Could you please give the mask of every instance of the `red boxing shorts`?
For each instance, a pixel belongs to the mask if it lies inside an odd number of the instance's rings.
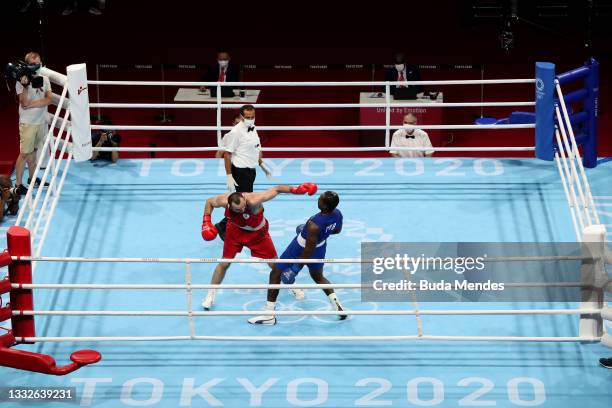
[[[223,258],[232,259],[236,256],[236,254],[242,251],[244,246],[251,250],[251,256],[266,259],[272,259],[277,257],[277,253],[268,231],[269,227],[267,220],[265,226],[256,231],[245,231],[228,222],[227,230],[224,242],[223,253]]]

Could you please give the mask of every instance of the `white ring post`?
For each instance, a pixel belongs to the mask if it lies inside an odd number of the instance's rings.
[[[605,242],[606,230],[603,225],[592,225],[586,227],[583,232],[582,254],[593,258],[590,260],[583,260],[581,264],[581,282],[585,285],[590,285],[581,289],[581,298],[580,309],[598,309],[602,310],[604,305],[604,294],[603,289],[607,282],[607,274],[605,270],[605,255],[606,247]],[[580,314],[579,335],[584,336],[601,337],[603,333],[603,322],[601,314],[586,314]]]
[[[75,64],[67,67],[67,85],[70,98],[69,104],[71,121],[71,131],[73,143],[73,157],[76,162],[81,162],[89,160],[92,155],[91,128],[88,85],[86,68],[86,64]]]

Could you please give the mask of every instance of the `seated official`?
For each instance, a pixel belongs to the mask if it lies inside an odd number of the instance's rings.
[[[239,70],[237,66],[231,63],[231,56],[226,50],[219,50],[217,54],[217,63],[209,67],[203,76],[201,81],[208,82],[239,82]],[[234,97],[233,87],[223,86],[221,89],[222,93],[222,97]],[[217,93],[217,89],[216,86],[202,87],[201,90],[208,88],[212,97],[216,97]]]
[[[404,116],[403,121],[405,128],[399,129],[392,134],[391,147],[410,147],[433,148],[427,133],[420,129],[415,129],[413,126],[417,125],[417,118],[413,113],[409,113]],[[390,153],[393,157],[431,157],[435,151],[433,150],[420,151],[402,150],[391,150]]]
[[[395,61],[394,66],[386,71],[385,81],[421,81],[419,70],[414,66],[408,64],[407,66],[405,54],[401,53],[395,54]],[[395,99],[415,99],[417,93],[423,92],[423,85],[413,85],[405,86],[399,85],[397,86],[391,86],[390,91]]]

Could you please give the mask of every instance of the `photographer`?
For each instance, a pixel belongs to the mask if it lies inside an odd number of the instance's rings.
[[[22,183],[23,174],[26,162],[28,164],[29,178],[28,183],[30,183],[36,166],[37,149],[44,141],[47,131],[47,106],[51,103],[52,94],[50,82],[47,77],[38,74],[41,67],[41,59],[39,53],[31,52],[25,56],[25,64],[19,66],[15,92],[18,96],[19,106],[20,153],[16,163],[16,192],[21,195],[25,194],[27,190]],[[35,184],[40,183],[37,178]]]
[[[104,131],[92,133],[92,147],[119,147],[121,140],[121,135],[110,130],[102,130]],[[114,151],[110,152],[106,151],[99,151],[93,150],[91,160],[94,161],[100,159],[110,161],[113,163],[117,162],[119,158],[119,151]],[[113,124],[109,121],[105,121],[104,125],[108,125]]]
[[[19,201],[20,197],[12,186],[12,183],[9,177],[4,175],[0,175],[0,188],[1,192],[0,197],[0,222],[3,221],[5,213],[7,213],[10,215],[17,215],[19,208]]]

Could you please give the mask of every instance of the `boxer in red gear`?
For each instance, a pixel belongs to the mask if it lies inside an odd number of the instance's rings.
[[[226,193],[207,199],[205,207],[202,228],[202,236],[204,240],[209,241],[214,240],[217,235],[217,228],[212,224],[211,215],[213,208],[225,208],[225,216],[228,220],[226,235],[223,250],[223,258],[232,259],[245,247],[250,248],[252,256],[265,259],[276,259],[277,255],[273,242],[268,231],[269,225],[264,215],[263,203],[273,199],[279,194],[287,193],[294,194],[307,194],[311,196],[317,192],[317,185],[313,183],[304,183],[296,187],[280,185],[262,192],[244,193]],[[230,263],[221,263],[216,266],[210,284],[220,284],[223,280]],[[202,303],[203,308],[207,310],[211,308],[214,301],[216,291],[211,289]]]

